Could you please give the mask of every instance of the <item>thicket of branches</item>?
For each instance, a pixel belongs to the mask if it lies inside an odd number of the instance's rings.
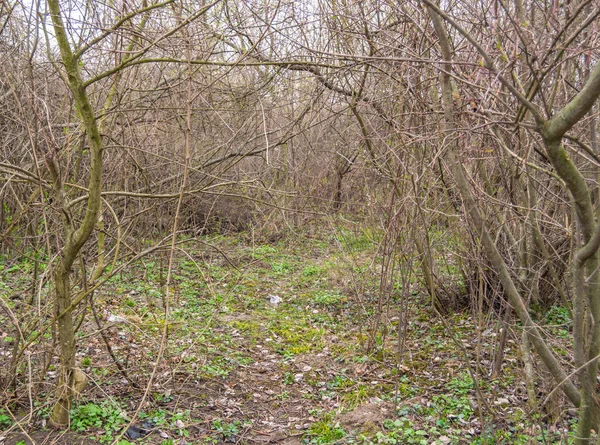
[[[67,311],[79,318],[93,287],[101,285],[107,264],[126,261],[142,254],[145,239],[154,239],[159,247],[175,241],[180,230],[195,236],[209,231],[259,228],[270,234],[337,212],[386,230],[381,296],[388,291],[405,252],[414,252],[422,280],[436,309],[473,302],[508,320],[515,310],[534,348],[570,401],[581,408],[580,436],[586,438],[598,421],[595,395],[596,357],[600,345],[597,206],[600,158],[595,100],[600,93],[598,7],[592,1],[528,1],[393,2],[370,0],[347,2],[239,2],[218,0],[212,3],[179,1],[149,2],[2,2],[0,46],[0,237],[3,255],[27,255],[50,266],[42,273],[34,273],[28,295],[8,295],[23,302],[9,313],[19,338],[2,379],[14,389],[21,383],[21,360],[31,344],[23,340],[32,332],[55,328]],[[535,327],[530,314],[555,303],[574,311],[574,363],[559,363]],[[53,306],[56,278],[52,274],[68,243],[93,209],[93,162],[101,162],[100,201],[89,238],[83,239],[68,268],[70,303],[58,310]],[[452,282],[441,277],[439,259],[451,256],[463,278]],[[40,383],[57,343],[35,364]],[[445,230],[457,244],[436,244],[434,230]],[[63,21],[66,41],[61,41],[57,16]],[[86,121],[84,97],[93,116]]]

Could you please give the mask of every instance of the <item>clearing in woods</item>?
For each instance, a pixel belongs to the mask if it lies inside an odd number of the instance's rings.
[[[441,321],[418,279],[411,278],[409,292],[400,292],[400,284],[380,302],[377,238],[357,229],[315,233],[296,233],[275,242],[254,242],[248,234],[203,237],[203,245],[191,240],[178,251],[171,281],[168,321],[163,314],[166,254],[145,258],[125,273],[117,274],[95,296],[95,305],[112,351],[133,384],[116,368],[91,314],[80,329],[77,362],[90,381],[73,408],[70,432],[60,434],[44,428],[50,405],[44,392],[32,396],[24,392],[0,411],[0,444],[50,443],[187,444],[245,443],[250,444],[365,444],[568,443],[573,412],[547,412],[567,406],[552,399],[535,411],[527,398],[517,338],[509,333],[502,374],[493,380],[489,376],[500,326],[486,318],[479,320],[474,306],[448,312]],[[27,263],[3,260],[2,281],[10,289],[27,288]],[[562,311],[555,308],[543,320],[551,330],[570,329]],[[1,332],[2,366],[11,352],[11,333]],[[55,362],[44,377],[50,385],[56,382]],[[161,354],[161,333],[167,322],[169,336]],[[126,436],[120,436],[138,408],[137,416]],[[142,404],[146,386],[154,371],[154,378]],[[378,318],[380,327],[374,333],[373,324]],[[483,417],[477,406],[486,405]]]

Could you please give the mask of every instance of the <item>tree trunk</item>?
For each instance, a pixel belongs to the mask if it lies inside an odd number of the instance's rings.
[[[75,365],[74,345],[75,346],[73,319],[73,311],[69,309],[72,303],[69,272],[65,267],[61,258],[57,263],[56,269],[54,273],[55,295],[55,301],[58,329],[58,335],[60,351],[60,365],[59,380],[56,395],[56,400],[51,417],[51,421],[54,426],[63,427],[68,425],[73,391],[73,372]]]

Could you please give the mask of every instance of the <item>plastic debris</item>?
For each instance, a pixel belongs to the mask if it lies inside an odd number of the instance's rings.
[[[269,298],[270,303],[275,306],[279,305],[282,301],[283,301],[281,297],[277,295],[271,295]]]
[[[107,319],[108,322],[113,323],[127,323],[127,320],[124,318],[120,316],[109,313]]]
[[[129,439],[134,440],[147,436],[155,426],[154,423],[148,421],[144,421],[141,426],[133,425],[130,426],[125,433],[125,437]]]

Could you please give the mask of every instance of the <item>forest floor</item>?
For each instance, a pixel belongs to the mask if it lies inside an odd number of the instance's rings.
[[[410,279],[410,292],[395,292],[381,303],[376,240],[363,231],[333,230],[329,233],[297,233],[275,242],[253,242],[251,235],[213,236],[187,242],[177,251],[169,289],[169,317],[166,321],[163,310],[167,257],[148,257],[113,278],[94,295],[103,330],[127,377],[117,369],[90,313],[79,332],[77,362],[90,381],[73,408],[69,433],[47,430],[48,396],[43,393],[30,395],[25,384],[0,411],[0,444],[60,443],[177,444],[464,444],[477,443],[500,444],[569,443],[574,421],[572,409],[558,400],[559,412],[547,415],[546,387],[539,386],[539,412],[527,398],[518,331],[510,326],[502,372],[496,379],[489,377],[500,325],[494,316],[476,317],[473,308],[447,312],[442,318],[433,309],[419,280]],[[4,260],[0,292],[27,286],[31,265],[24,261]],[[547,327],[568,336],[564,311],[553,307],[546,316]],[[12,332],[0,330],[0,364],[5,368],[11,349]],[[55,363],[44,378],[47,383],[56,383]],[[161,335],[166,322],[169,331],[166,343]],[[0,313],[1,326],[9,326],[4,313]],[[121,435],[133,418],[128,437]]]

